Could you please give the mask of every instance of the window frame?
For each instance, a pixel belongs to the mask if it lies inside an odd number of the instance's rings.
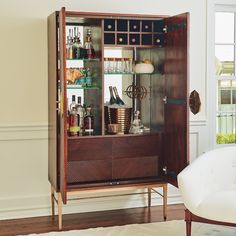
[[[235,37],[234,42],[234,65],[235,71],[236,69],[236,5],[235,0],[208,0],[207,3],[207,49],[206,47],[207,53],[207,65],[206,69],[207,77],[207,93],[208,95],[207,104],[209,131],[209,144],[211,148],[214,148],[231,145],[236,145],[234,144],[216,144],[216,132],[217,128],[216,125],[217,105],[218,101],[217,100],[218,87],[217,86],[219,80],[236,80],[236,72],[234,76],[220,76],[216,75],[215,70],[215,16],[215,12],[235,12],[235,16],[234,21],[235,21],[234,30]]]

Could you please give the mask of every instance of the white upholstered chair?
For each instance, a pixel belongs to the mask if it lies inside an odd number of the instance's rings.
[[[191,164],[184,169],[178,176],[178,184],[186,209],[185,214],[186,228],[187,236],[191,236],[191,223],[192,221],[226,225],[232,226],[236,226],[236,146],[230,146],[212,150],[205,153],[200,156]]]

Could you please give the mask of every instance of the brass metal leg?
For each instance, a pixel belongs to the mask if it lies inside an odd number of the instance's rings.
[[[148,188],[148,208],[152,207],[151,206],[151,188]]]
[[[163,184],[163,216],[165,222],[167,218],[167,184]]]
[[[58,220],[59,230],[63,229],[62,228],[62,200],[61,193],[58,193]]]
[[[54,189],[52,185],[51,186],[51,209],[52,219],[53,223],[55,219],[55,204],[54,193]]]

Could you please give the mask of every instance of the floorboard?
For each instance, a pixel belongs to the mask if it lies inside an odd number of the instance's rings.
[[[63,215],[63,230],[68,230],[83,229],[95,227],[104,227],[140,223],[158,222],[163,221],[162,206],[150,207],[149,211],[147,207],[143,208],[136,208],[116,210],[84,213]],[[58,231],[57,220],[57,216],[53,223],[51,217],[47,216],[45,217],[38,217],[21,219],[9,220],[4,220],[0,221],[0,236],[5,236],[26,235],[32,233],[41,233],[53,231]],[[184,219],[184,207],[181,203],[177,205],[169,205],[167,212],[167,220],[175,220]]]

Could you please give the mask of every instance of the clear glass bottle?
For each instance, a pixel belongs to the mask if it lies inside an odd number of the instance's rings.
[[[74,27],[74,34],[73,45],[72,50],[73,48],[73,54],[75,59],[80,59],[81,57],[81,51],[82,45],[80,39],[80,33],[77,31],[79,31],[78,27]]]
[[[136,134],[144,133],[143,132],[143,126],[139,117],[140,115],[140,111],[136,110],[138,111],[135,111],[134,115],[134,119],[130,128],[129,133]]]
[[[92,40],[92,38],[91,29],[87,29],[87,33],[86,37],[85,46],[86,53],[85,58],[90,58],[88,59],[95,58],[95,51],[93,47]]]
[[[91,113],[91,108],[92,110],[91,106],[87,106],[89,107],[86,107],[86,113],[84,117],[84,134],[87,135],[93,135],[94,131],[94,117]]]
[[[69,29],[69,35],[67,36],[66,51],[66,55],[67,59],[73,59],[73,44],[72,31],[73,30]]]
[[[122,63],[121,58],[116,58],[116,70],[115,68],[116,73],[122,73]]]
[[[110,58],[104,58],[104,73],[109,73],[109,60],[108,59]]]
[[[131,58],[129,58],[129,73],[132,73],[133,71],[133,59]]]
[[[78,123],[80,128],[80,132],[82,132],[83,128],[84,111],[84,109],[82,105],[81,104],[81,98],[80,96],[76,99],[78,99],[76,110],[77,110],[77,115],[79,120]]]
[[[76,96],[74,95],[72,95],[72,103],[70,105],[70,113],[75,106],[75,109],[77,105],[76,102]]]

